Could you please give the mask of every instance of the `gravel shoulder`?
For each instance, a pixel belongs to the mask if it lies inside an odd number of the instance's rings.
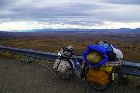
[[[88,86],[84,80],[63,80],[58,79],[54,73],[52,69],[52,63],[50,62],[48,62],[42,65],[43,64],[39,64],[33,63],[29,64],[24,62],[22,62],[12,59],[4,58],[0,57],[0,93],[102,93],[100,92],[95,91]],[[107,90],[102,92],[105,93],[138,93],[140,92],[136,90],[128,87],[120,86],[116,88],[110,88]]]

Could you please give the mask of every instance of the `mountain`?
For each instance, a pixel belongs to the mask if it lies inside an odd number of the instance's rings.
[[[90,33],[103,34],[140,34],[140,28],[133,29],[125,28],[121,28],[119,29],[42,29],[28,30],[19,30],[11,31],[11,32],[7,33],[7,31],[0,31],[0,35],[5,34],[9,34],[10,33],[10,35],[13,33],[18,32],[16,33],[20,32],[18,33],[23,33],[30,32],[28,33],[37,32],[67,32],[82,33],[88,33],[86,32]]]

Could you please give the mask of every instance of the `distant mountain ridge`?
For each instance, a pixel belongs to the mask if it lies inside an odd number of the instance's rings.
[[[95,35],[95,34],[99,36],[100,35],[104,36],[104,35],[116,37],[117,36],[124,36],[122,37],[128,36],[133,38],[140,37],[140,28],[134,29],[120,28],[122,29],[41,29],[41,30],[39,29],[27,31],[15,32],[0,31],[0,39],[9,39],[14,38],[12,39],[20,38],[24,38],[22,39],[29,38],[44,37],[50,36],[50,37],[55,36],[59,36],[72,35],[70,34],[75,35],[82,35],[84,36],[88,34],[89,35]]]
[[[1,32],[72,32],[70,31],[75,32],[96,32],[96,33],[100,32],[105,33],[109,33],[113,32],[114,33],[140,33],[140,28],[133,29],[125,28],[121,28],[119,29],[41,29],[27,30],[20,30],[6,31],[0,31]]]

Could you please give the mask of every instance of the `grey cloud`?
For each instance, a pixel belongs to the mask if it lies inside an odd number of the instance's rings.
[[[4,19],[8,20],[8,19],[13,21],[18,20],[35,20],[44,21],[52,23],[60,23],[77,24],[86,25],[103,24],[103,21],[117,21],[121,22],[126,21],[124,22],[131,21],[140,21],[140,15],[139,11],[140,11],[140,7],[137,7],[139,9],[136,9],[136,7],[132,7],[133,6],[129,7],[130,6],[124,4],[128,4],[140,4],[140,0],[99,0],[102,2],[107,2],[101,5],[96,2],[94,3],[86,3],[86,0],[85,1],[85,3],[81,3],[80,0],[76,3],[72,3],[70,4],[66,3],[66,5],[62,5],[57,6],[53,5],[53,3],[57,3],[53,1],[52,5],[51,5],[44,7],[37,7],[32,4],[32,2],[29,2],[29,4],[23,4],[19,1],[21,0],[0,0],[0,21],[3,21]],[[125,9],[123,9],[125,6],[131,9],[128,10],[130,11],[125,11]],[[113,6],[113,4],[118,4],[117,6]],[[16,2],[20,2],[21,5],[17,5],[19,4]],[[120,5],[124,3],[123,7]],[[117,11],[115,11],[119,8],[121,8]],[[38,4],[39,4],[41,5],[42,4],[38,2]],[[132,5],[135,6],[139,6],[137,5]],[[26,1],[28,0],[24,0]]]
[[[137,4],[135,5],[140,4],[140,0],[102,0],[100,1],[109,3],[118,4]]]
[[[24,15],[37,15],[38,17],[38,15],[42,16],[40,15],[49,16],[89,16],[89,13],[88,15],[87,11],[92,10],[94,10],[98,8],[104,8],[104,7],[99,5],[93,4],[95,5],[91,4],[73,4],[73,5],[65,7],[60,7],[62,6],[58,7],[53,6],[51,7],[41,8],[37,8],[26,6],[17,8],[17,7],[14,9],[11,10],[17,14]]]
[[[14,4],[16,0],[0,0],[0,10],[5,9],[9,9],[10,7],[11,5],[12,7],[13,2]]]

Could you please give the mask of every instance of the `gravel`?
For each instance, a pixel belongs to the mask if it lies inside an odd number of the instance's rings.
[[[0,57],[0,93],[101,93],[101,92],[91,89],[84,80],[70,79],[72,80],[62,80],[58,78],[57,77],[53,71],[52,68],[52,62],[48,62],[43,65],[38,64],[36,63],[38,62],[32,63],[30,64],[26,62],[22,62],[12,59],[4,58]],[[134,89],[129,87],[124,86],[121,86],[117,87],[112,87],[105,91],[102,92],[104,93],[139,93],[139,90]],[[43,62],[41,63],[43,64]]]

